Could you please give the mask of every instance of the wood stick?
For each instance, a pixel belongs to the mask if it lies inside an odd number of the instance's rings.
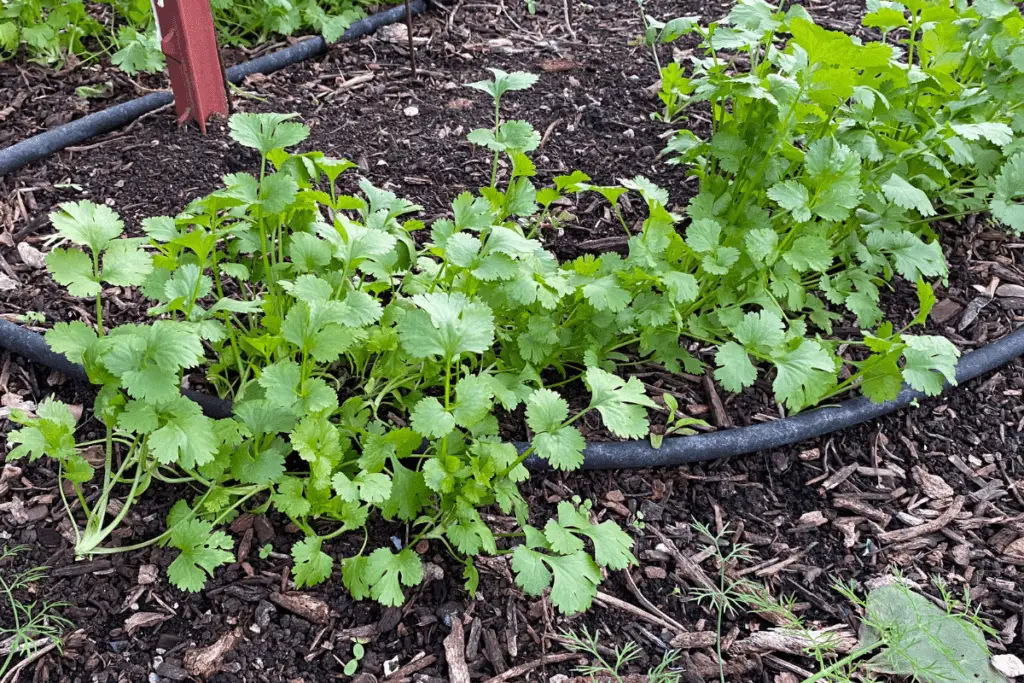
[[[389,676],[385,677],[383,681],[395,681],[406,678],[419,671],[435,663],[437,659],[436,655],[428,654],[403,666],[396,670]]]
[[[412,14],[411,11],[410,0],[405,0],[406,19],[410,60],[412,74],[415,78],[417,71],[413,34]]]
[[[612,596],[599,591],[595,596],[596,602],[601,605],[607,607],[615,608],[633,615],[640,619],[647,621],[653,624],[677,633],[686,631],[674,623],[665,620],[658,616]]]
[[[463,624],[460,617],[453,615],[451,619],[452,628],[450,633],[443,641],[448,667],[449,680],[453,683],[470,683],[470,674],[466,660],[465,649],[465,641]]]
[[[965,501],[964,496],[957,496],[946,511],[934,520],[909,528],[880,533],[877,538],[884,543],[900,543],[924,535],[930,534],[941,530],[954,520],[961,510]]]
[[[50,644],[34,652],[30,655],[14,666],[0,679],[0,683],[12,683],[17,680],[21,670],[25,668],[30,664],[56,648],[58,643],[52,641]]]
[[[627,587],[640,603],[645,608],[672,626],[671,630],[675,630],[679,632],[686,632],[686,628],[666,614],[647,599],[640,591],[628,570],[622,571],[626,578]]]
[[[559,663],[575,659],[582,659],[582,655],[575,653],[563,653],[546,655],[536,660],[514,667],[499,675],[486,680],[485,683],[503,683],[506,681],[514,680],[528,672],[545,665]]]

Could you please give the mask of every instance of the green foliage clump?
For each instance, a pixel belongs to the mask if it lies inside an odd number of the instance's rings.
[[[71,58],[89,61],[108,55],[111,63],[130,74],[141,72],[155,73],[164,70],[164,59],[159,42],[150,0],[100,0],[100,4],[109,5],[110,18],[104,19],[97,9],[80,0],[5,0],[0,7],[0,61],[12,58],[22,50],[32,62],[61,67]],[[210,4],[221,44],[244,45],[265,41],[275,35],[291,35],[303,31],[317,31],[329,42],[337,41],[350,24],[365,15],[366,0],[301,0],[294,2],[279,2],[275,0],[212,0]]]
[[[355,164],[313,152],[287,152],[305,140],[310,130],[285,114],[236,114],[230,121],[231,136],[261,154],[260,172],[226,174],[222,188],[189,204],[179,216],[144,220],[145,238],[121,238],[123,226],[112,210],[86,202],[66,204],[51,218],[60,235],[74,246],[51,251],[49,270],[73,295],[95,297],[98,326],[60,322],[46,335],[50,347],[83,366],[100,389],[94,411],[107,433],[96,442],[75,442],[75,419],[62,403],[46,403],[11,436],[12,457],[52,457],[72,484],[86,522],[75,529],[79,557],[162,543],[181,551],[168,570],[174,585],[195,592],[232,554],[232,540],[219,528],[241,509],[277,510],[305,534],[291,549],[297,586],[319,584],[338,568],[351,595],[397,606],[425,574],[416,544],[432,539],[463,564],[466,589],[475,593],[479,580],[475,557],[510,555],[517,585],[530,596],[549,590],[552,603],[567,614],[589,608],[604,572],[635,565],[630,537],[611,521],[598,521],[585,500],[559,502],[556,517],[534,526],[518,485],[530,476],[523,463],[531,454],[564,471],[581,467],[585,441],[576,424],[589,413],[620,439],[641,439],[649,434],[648,410],[661,410],[638,379],[615,374],[632,357],[701,373],[704,363],[688,349],[694,340],[711,346],[720,382],[734,392],[755,381],[759,364],[773,372],[775,396],[795,411],[858,385],[876,401],[894,397],[903,381],[934,394],[952,376],[957,351],[944,338],[909,335],[886,324],[864,334],[859,359],[839,353],[856,342],[824,339],[810,325],[826,327],[834,314],[801,288],[778,300],[769,273],[790,272],[794,289],[822,259],[818,242],[786,259],[767,237],[747,245],[709,212],[687,224],[667,208],[669,194],[642,176],[605,188],[577,171],[538,189],[531,153],[541,140],[529,122],[501,120],[500,99],[508,92],[530,88],[535,76],[493,70],[494,78],[471,86],[490,95],[495,107],[494,128],[471,131],[468,139],[493,153],[492,182],[476,195],[464,191],[429,228],[413,216],[420,208],[362,179],[358,196],[340,193],[338,179]],[[560,207],[582,192],[597,192],[614,203],[625,192],[637,193],[648,210],[641,232],[629,237],[628,255],[606,254],[560,263],[536,237],[566,217]],[[138,497],[156,480],[192,485],[198,493],[172,508],[163,535],[128,547],[103,546]],[[157,321],[103,329],[102,287],[139,285]],[[179,392],[189,373],[203,378],[234,405],[230,419],[211,419]],[[370,515],[409,526],[408,542],[392,547],[367,547]],[[365,535],[361,550],[337,564],[324,543],[348,531]],[[520,533],[495,535],[480,514],[492,504],[518,521]],[[518,448],[502,438],[501,420],[524,414],[530,442]],[[106,454],[98,494],[84,495],[98,475],[79,449],[101,445]],[[554,389],[575,382],[587,392],[572,404]],[[684,433],[689,425],[669,402],[669,432]],[[924,280],[918,283],[923,321],[935,299]],[[108,505],[117,488],[124,504],[108,520]],[[838,144],[822,154],[846,154]]]
[[[678,130],[666,150],[673,163],[686,164],[700,181],[700,193],[689,209],[696,217],[724,221],[726,230],[748,231],[758,250],[776,253],[797,273],[821,273],[817,287],[835,304],[841,304],[863,321],[879,320],[875,280],[894,271],[911,280],[945,274],[929,225],[939,219],[987,211],[1014,233],[1024,232],[1021,182],[1024,169],[1024,18],[1014,3],[931,0],[869,0],[863,26],[881,32],[881,40],[867,41],[816,26],[804,8],[794,4],[786,12],[762,0],[740,0],[725,19],[703,27],[694,16],[648,23],[647,40],[652,46],[688,35],[699,37],[703,54],[662,68],[661,119],[675,122],[696,106],[710,107],[712,131],[704,139],[689,130]],[[785,273],[771,272],[777,289],[787,290]]]

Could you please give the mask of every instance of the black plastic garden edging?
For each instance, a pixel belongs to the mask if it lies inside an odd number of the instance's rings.
[[[145,114],[172,102],[174,98],[170,92],[160,91],[120,103],[21,141],[0,151],[0,176],[13,172],[28,164],[68,147],[123,126]],[[226,78],[232,83],[239,83],[247,76],[258,73],[267,74],[326,52],[329,46],[322,37],[318,36],[297,43],[291,46],[233,66],[226,70]],[[402,5],[382,11],[352,23],[338,42],[351,41],[369,34],[382,27],[404,19],[407,9]],[[425,0],[414,0],[409,4],[413,14],[421,14],[426,8]]]
[[[844,401],[835,406],[825,407],[774,421],[692,436],[666,438],[657,450],[646,439],[622,442],[589,442],[585,448],[583,470],[632,469],[675,466],[778,448],[847,428],[894,412],[928,396],[904,386],[897,399],[879,404],[862,397]],[[88,381],[85,369],[49,349],[42,335],[0,317],[0,349],[9,350],[80,381]],[[964,355],[956,366],[957,384],[962,384],[998,368],[1024,354],[1024,325],[1005,337]],[[210,417],[222,418],[231,416],[231,402],[210,395],[185,391],[187,397],[197,402]],[[532,470],[543,469],[547,464],[538,458],[532,457],[525,462]],[[524,443],[515,443],[521,453],[529,446]]]

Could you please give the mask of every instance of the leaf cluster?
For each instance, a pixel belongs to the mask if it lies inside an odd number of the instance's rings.
[[[862,338],[848,341],[827,336],[842,304],[857,292],[872,302],[894,272],[918,283],[920,313],[909,325],[923,322],[936,298],[924,278],[945,275],[939,247],[898,222],[908,208],[870,230],[847,218],[865,195],[858,151],[833,135],[816,141],[793,162],[797,175],[771,191],[784,202],[808,192],[807,221],[751,203],[731,217],[728,179],[708,180],[722,196],[703,191],[683,216],[668,209],[668,192],[642,176],[601,187],[580,171],[539,188],[530,154],[540,141],[529,122],[501,120],[500,100],[533,85],[532,75],[494,70],[492,79],[472,85],[495,103],[494,127],[470,132],[470,140],[493,154],[491,185],[454,198],[450,214],[424,226],[417,206],[365,180],[345,181],[353,163],[314,152],[294,152],[310,131],[287,114],[237,114],[229,120],[232,138],[260,154],[259,172],[226,174],[221,188],[191,203],[178,215],[144,220],[145,238],[121,238],[121,220],[107,208],[85,202],[65,205],[52,218],[60,238],[72,245],[51,251],[49,270],[77,296],[94,296],[98,325],[59,323],[46,335],[50,347],[83,366],[100,389],[94,412],[107,428],[106,439],[78,442],[68,407],[47,403],[11,437],[15,457],[52,457],[70,481],[79,504],[76,552],[83,556],[117,551],[103,545],[152,482],[187,483],[197,492],[171,509],[165,533],[127,548],[166,543],[180,551],[168,574],[181,589],[196,591],[217,567],[233,560],[232,541],[220,528],[242,509],[276,510],[304,533],[291,549],[297,586],[324,582],[338,568],[351,595],[398,606],[425,575],[417,544],[432,539],[463,564],[466,589],[475,593],[479,580],[476,557],[510,555],[516,583],[529,595],[550,591],[553,604],[569,614],[589,607],[604,573],[635,565],[629,536],[578,500],[559,503],[556,517],[537,524],[517,486],[529,476],[523,462],[532,455],[563,471],[581,466],[585,441],[577,422],[588,414],[619,439],[640,439],[650,434],[649,411],[662,411],[639,380],[616,372],[633,358],[698,373],[713,360],[715,378],[736,392],[768,373],[777,399],[795,411],[856,387],[876,401],[894,397],[904,381],[929,394],[954,381],[955,348],[944,338],[912,335],[861,310]],[[577,194],[594,192],[613,203],[632,192],[647,209],[640,233],[630,234],[626,256],[610,253],[561,262],[538,239],[565,219]],[[155,321],[105,330],[102,320],[104,286],[139,286]],[[232,417],[213,420],[179,393],[184,382],[203,381],[234,403]],[[407,544],[368,548],[367,525],[372,516],[408,526]],[[346,532],[365,535],[360,552],[342,559],[330,555],[328,541]],[[521,532],[496,535],[480,513],[492,505],[515,519]],[[848,268],[830,230],[845,225],[842,245],[864,238],[854,252],[860,265]],[[523,414],[529,442],[518,447],[501,438],[514,416]],[[670,434],[693,427],[666,398]],[[93,445],[105,452],[102,473],[80,453]],[[893,181],[887,191],[917,205],[906,188]],[[555,389],[572,383],[581,390],[572,402]],[[116,490],[124,503],[107,510]]]

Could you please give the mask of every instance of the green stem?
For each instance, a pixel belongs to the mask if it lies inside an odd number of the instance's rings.
[[[494,188],[496,185],[499,157],[499,152],[495,150],[493,158],[490,187]],[[495,99],[495,114],[494,131],[495,137],[497,137],[500,124],[500,96]]]
[[[828,667],[803,680],[802,683],[814,683],[825,680],[835,672],[876,649],[882,645],[882,640],[875,643],[862,647],[852,652],[842,659],[838,660]]]

